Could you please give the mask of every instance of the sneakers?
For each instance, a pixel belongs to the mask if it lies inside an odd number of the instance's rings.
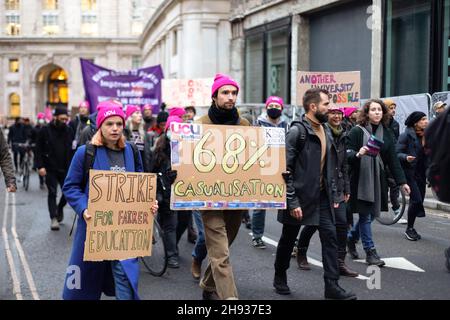
[[[261,238],[254,238],[252,241],[253,248],[254,247],[260,249],[265,249],[266,247],[265,243],[263,242]]]
[[[403,218],[400,219],[396,222],[399,224],[407,224],[407,220]]]
[[[287,295],[291,293],[290,290],[290,289],[287,284],[287,276],[285,271],[284,273],[280,274],[275,273],[273,284],[274,287],[276,292],[277,293],[281,295]]]
[[[53,218],[51,221],[51,230],[56,231],[60,229],[59,223],[57,219],[58,218]]]
[[[420,239],[421,239],[421,237],[416,231],[414,228],[407,228],[405,232],[404,233],[407,239],[411,241],[416,241]]]
[[[194,279],[199,280],[201,276],[201,263],[199,263],[193,256],[191,266],[191,273]]]
[[[57,220],[59,223],[63,221],[64,217],[64,213],[63,208],[58,208],[57,216]]]

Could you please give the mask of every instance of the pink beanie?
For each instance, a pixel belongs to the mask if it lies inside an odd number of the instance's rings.
[[[101,108],[109,107],[111,107],[113,106],[122,108],[122,104],[119,101],[115,100],[107,100],[99,103],[96,108],[98,112]]]
[[[266,108],[269,104],[274,103],[280,104],[283,109],[284,107],[283,99],[280,97],[275,96],[271,96],[267,99],[266,104]]]
[[[141,112],[141,108],[140,110],[139,106],[135,105],[128,105],[126,109],[126,119],[128,119],[133,113],[137,112]]]
[[[90,105],[88,101],[83,101],[79,104],[79,108],[80,108],[84,107],[89,109]]]
[[[121,107],[115,104],[110,102],[110,106],[103,105],[98,111],[96,123],[97,125],[97,129],[99,129],[105,120],[110,117],[114,116],[118,116],[122,118],[123,122],[125,122],[125,115]]]
[[[237,88],[238,92],[239,90],[239,86],[236,81],[235,81],[228,76],[223,74],[216,74],[213,85],[212,86],[212,92],[211,96],[215,96],[213,95],[222,87],[226,85],[231,85]]]
[[[43,112],[39,112],[37,115],[37,119],[45,119],[45,114]]]
[[[173,107],[169,109],[169,116],[175,116],[182,117],[185,113],[185,111],[183,107]]]
[[[166,123],[165,128],[166,132],[167,131],[169,127],[170,128],[171,123],[175,122],[178,123],[182,123],[183,121],[184,120],[180,117],[175,115],[173,116],[169,116]]]
[[[345,112],[345,108],[341,108],[336,106],[337,105],[332,105],[334,106],[330,106],[328,110],[328,112],[334,111],[338,111],[342,113],[343,115]]]
[[[352,107],[346,107],[348,108],[344,108],[344,116],[347,118],[349,118],[354,112],[358,110],[358,108]]]
[[[145,104],[142,109],[143,110],[153,110],[153,109],[152,105],[148,104]]]

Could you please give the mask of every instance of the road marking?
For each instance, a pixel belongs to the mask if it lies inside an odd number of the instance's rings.
[[[12,225],[11,230],[19,255],[21,261],[23,266],[28,284],[32,295],[34,300],[40,300],[34,281],[31,271],[24,252],[18,237],[16,230],[16,206],[15,195],[13,192],[12,197],[13,212],[12,221]]]
[[[311,256],[307,256],[308,260],[308,264],[309,263],[316,266],[323,268],[323,265],[321,261],[315,259],[310,257]],[[278,242],[264,236],[263,235],[262,239],[264,242],[273,246],[276,247],[278,246]],[[355,278],[357,279],[364,280],[368,280],[369,278],[362,275],[359,275]],[[254,234],[250,233],[248,234],[251,236]]]
[[[23,300],[23,296],[22,296],[20,284],[20,280],[17,275],[13,257],[10,249],[7,231],[7,219],[9,199],[9,194],[10,193],[6,192],[5,198],[4,219],[3,217],[2,233],[5,245],[5,248],[7,259],[11,273],[11,277],[13,282],[13,293],[16,297],[17,300]]]
[[[382,258],[382,259],[385,263],[385,267],[395,268],[398,269],[411,271],[418,272],[424,272],[426,271],[422,269],[412,263],[406,259],[402,257],[394,257],[392,258]],[[366,263],[366,261],[364,260],[354,260],[357,261],[355,262]]]

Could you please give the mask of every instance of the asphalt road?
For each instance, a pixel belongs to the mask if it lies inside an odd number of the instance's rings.
[[[49,300],[60,299],[73,238],[68,237],[74,213],[67,205],[65,209],[65,219],[59,231],[51,231],[49,215],[47,209],[46,191],[39,190],[37,177],[34,173],[30,185],[30,189],[27,193],[22,188],[14,195],[0,195],[0,223],[2,227],[2,239],[0,243],[0,300],[32,299]],[[407,241],[403,234],[406,225],[383,226],[374,221],[373,226],[373,234],[379,255],[386,260],[388,266],[381,269],[378,277],[372,272],[368,272],[366,263],[347,260],[348,265],[362,275],[359,279],[341,278],[340,282],[341,286],[356,293],[359,299],[368,300],[372,299],[391,300],[402,299],[413,300],[430,299],[435,300],[450,299],[450,273],[445,269],[443,250],[450,245],[450,215],[441,211],[427,210],[427,218],[417,219],[416,228],[422,236],[422,240],[415,242]],[[323,270],[320,266],[321,254],[318,234],[314,234],[309,252],[310,262],[315,264],[311,271],[302,271],[297,268],[294,259],[288,272],[288,281],[292,294],[288,296],[281,296],[275,293],[272,286],[276,245],[281,233],[281,226],[276,220],[276,214],[268,211],[266,219],[266,231],[267,249],[252,248],[250,231],[242,225],[238,236],[231,249],[231,260],[240,299],[249,300],[272,300],[323,299]],[[152,300],[200,300],[202,292],[197,283],[191,276],[190,271],[192,244],[188,243],[185,235],[179,243],[181,268],[177,269],[170,269],[161,277],[153,277],[142,268],[140,277],[139,290],[141,298]],[[362,250],[359,244],[360,255],[364,257]]]

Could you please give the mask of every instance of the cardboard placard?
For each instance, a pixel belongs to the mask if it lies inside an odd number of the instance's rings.
[[[83,261],[89,261],[120,260],[151,255],[153,223],[153,216],[150,209],[156,198],[156,175],[147,173],[90,170],[89,178],[89,197],[88,212],[92,217],[87,223],[85,248]]]
[[[178,106],[184,107],[189,106],[209,106],[211,103],[211,90],[214,79],[212,78],[206,78],[202,79],[162,79],[162,99],[169,107]]]
[[[360,71],[342,72],[317,72],[297,71],[297,105],[304,105],[302,100],[305,93],[308,89],[317,88],[326,89],[331,96],[329,101],[340,108],[353,107],[360,108]]]
[[[270,128],[235,126],[208,125],[185,123],[171,123],[171,151],[172,169],[177,171],[177,180],[172,184],[171,195],[171,209],[176,210],[210,210],[281,209],[286,207],[286,185],[281,173],[286,170],[285,147],[285,130],[281,128]]]

